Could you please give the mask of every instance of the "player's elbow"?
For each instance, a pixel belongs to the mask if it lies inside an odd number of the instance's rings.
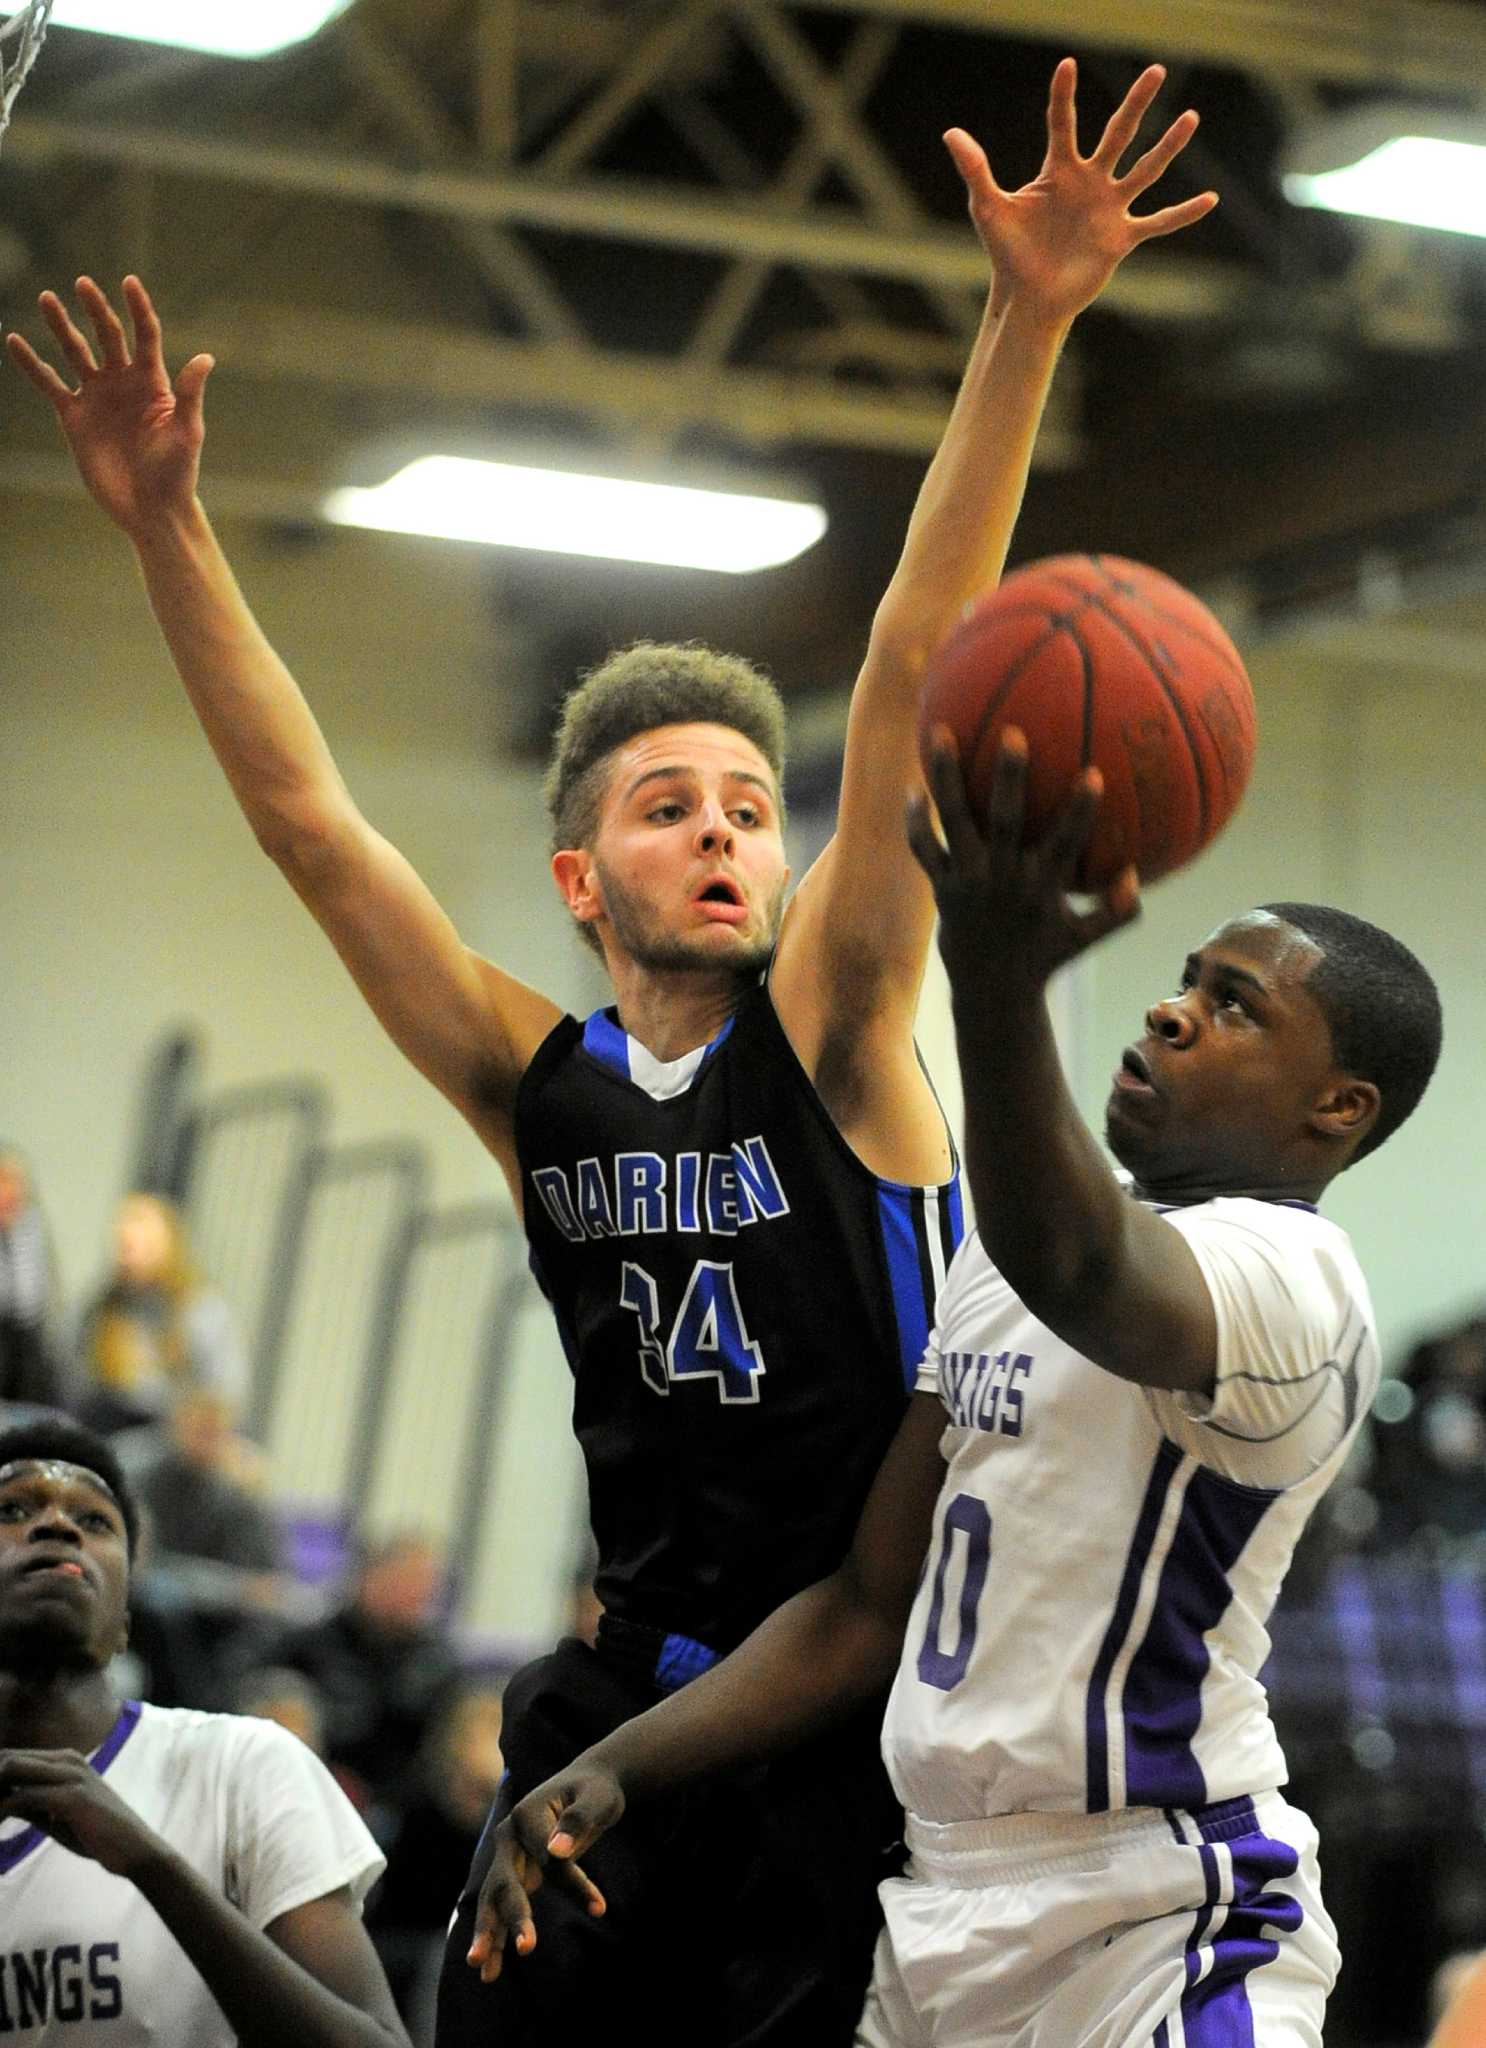
[[[257,843],[302,896],[311,896],[331,878],[343,872],[355,837],[355,813],[347,806],[319,797],[292,796],[257,807],[249,816]]]

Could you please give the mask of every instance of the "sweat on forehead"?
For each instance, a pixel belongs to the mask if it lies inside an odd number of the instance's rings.
[[[22,1458],[0,1467],[0,1488],[23,1478],[36,1477],[85,1482],[118,1506],[117,1497],[104,1478],[89,1468],[59,1459]]]

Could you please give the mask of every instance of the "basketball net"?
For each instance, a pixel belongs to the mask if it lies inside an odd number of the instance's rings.
[[[0,138],[8,127],[14,103],[26,80],[42,47],[54,0],[27,0],[27,5],[0,20]]]

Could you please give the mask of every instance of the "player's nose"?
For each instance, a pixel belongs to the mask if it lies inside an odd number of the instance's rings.
[[[718,804],[709,802],[703,806],[698,820],[697,843],[700,849],[707,852],[730,849],[733,843],[733,833],[731,823],[724,809]]]
[[[1146,1014],[1145,1021],[1147,1029],[1152,1035],[1179,1049],[1190,1045],[1196,1034],[1196,1022],[1190,1006],[1184,999],[1164,998],[1153,1004]]]

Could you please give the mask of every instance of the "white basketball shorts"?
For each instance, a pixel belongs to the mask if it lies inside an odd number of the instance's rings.
[[[1315,1831],[1307,1816],[1271,1792],[1186,1812],[1146,1808],[1099,1815],[1029,1814],[943,1825],[908,1818],[908,1872],[881,1887],[885,1918],[857,2048],[1321,2048],[1324,2007],[1340,1962],[1333,1925],[1320,1900]]]

